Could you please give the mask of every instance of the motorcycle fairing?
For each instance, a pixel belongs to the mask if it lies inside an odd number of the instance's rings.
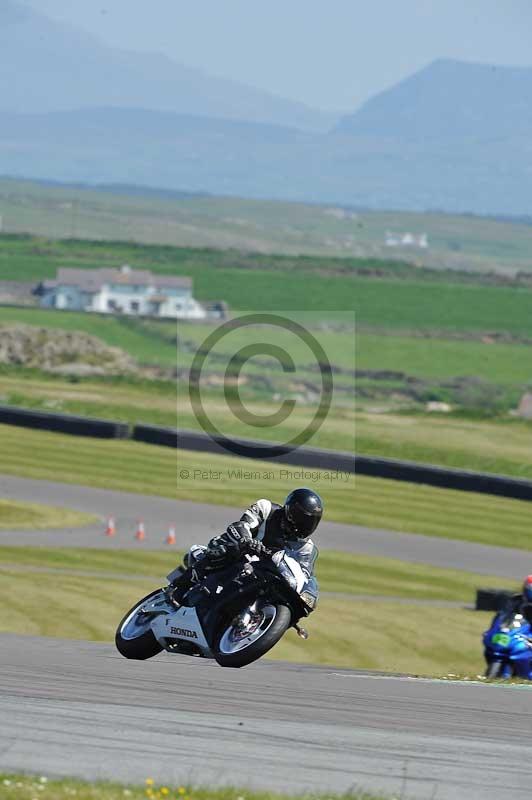
[[[490,627],[483,635],[483,641],[485,648],[486,662],[500,661],[507,665],[503,670],[503,677],[510,677],[513,672],[516,676],[532,680],[532,626],[518,613],[499,613],[494,619]]]
[[[161,645],[166,648],[172,640],[185,641],[193,645],[206,657],[212,657],[211,650],[195,608],[183,606],[167,614],[162,614],[155,617],[151,625],[152,632]]]
[[[166,605],[150,624],[156,640],[167,650],[177,652],[185,647],[196,654],[209,658],[213,657],[214,642],[221,620],[239,611],[247,597],[252,602],[269,585],[268,575],[274,573],[287,585],[289,593],[297,594],[301,599],[301,614],[308,614],[316,606],[318,595],[318,585],[314,576],[308,577],[289,550],[276,552],[271,561],[264,561],[255,556],[248,557],[247,562],[232,563],[224,569],[206,575],[202,581],[190,589],[183,602],[187,604],[175,609],[170,603]],[[274,585],[270,584],[271,590],[275,591]]]
[[[290,555],[290,551],[284,550],[275,553],[272,558],[273,563],[277,566],[279,572],[289,585],[293,589],[300,595],[307,581],[307,576],[303,571],[299,563],[294,557]]]
[[[292,551],[288,548],[273,555],[272,560],[277,567],[278,571],[286,581],[291,588],[299,595],[304,605],[306,614],[315,609],[317,605],[319,593],[318,581],[314,575],[309,576],[302,568],[297,556],[297,551]]]

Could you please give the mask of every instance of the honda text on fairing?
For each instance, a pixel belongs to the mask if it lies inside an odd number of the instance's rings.
[[[239,559],[216,571],[203,576],[176,602],[173,592],[183,572],[180,567],[168,576],[169,585],[152,593],[138,602],[125,616],[118,627],[115,640],[119,652],[127,658],[145,660],[164,650],[171,653],[215,659],[223,667],[242,667],[260,658],[276,644],[290,627],[294,627],[303,638],[307,638],[306,631],[297,623],[315,609],[318,599],[318,585],[315,577],[307,575],[288,548],[274,552],[255,542],[247,553],[245,544]]]

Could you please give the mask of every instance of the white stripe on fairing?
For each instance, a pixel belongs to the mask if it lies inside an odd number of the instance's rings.
[[[284,560],[296,580],[296,591],[300,594],[307,581],[307,580],[299,562],[293,558],[285,554]]]

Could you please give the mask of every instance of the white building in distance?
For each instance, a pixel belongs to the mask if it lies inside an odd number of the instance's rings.
[[[192,280],[188,277],[171,277],[154,274],[146,270],[135,270],[125,265],[119,268],[83,269],[62,268],[58,269],[55,280],[44,280],[36,289],[42,307],[60,309],[64,310],[188,319],[203,319],[207,317],[206,309],[192,297]]]
[[[413,234],[409,232],[399,233],[395,233],[390,231],[386,231],[385,238],[385,245],[388,247],[411,247],[415,248],[426,249],[429,247],[428,236],[426,233],[417,234]]]

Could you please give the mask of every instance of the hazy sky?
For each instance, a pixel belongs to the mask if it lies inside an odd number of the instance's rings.
[[[199,67],[212,74],[230,78],[324,109],[352,110],[368,96],[388,86],[436,58],[444,57],[501,64],[532,66],[532,0],[270,0],[260,3],[256,0],[145,0],[25,0],[35,9],[93,32],[108,43],[127,49],[160,51],[187,65]]]

